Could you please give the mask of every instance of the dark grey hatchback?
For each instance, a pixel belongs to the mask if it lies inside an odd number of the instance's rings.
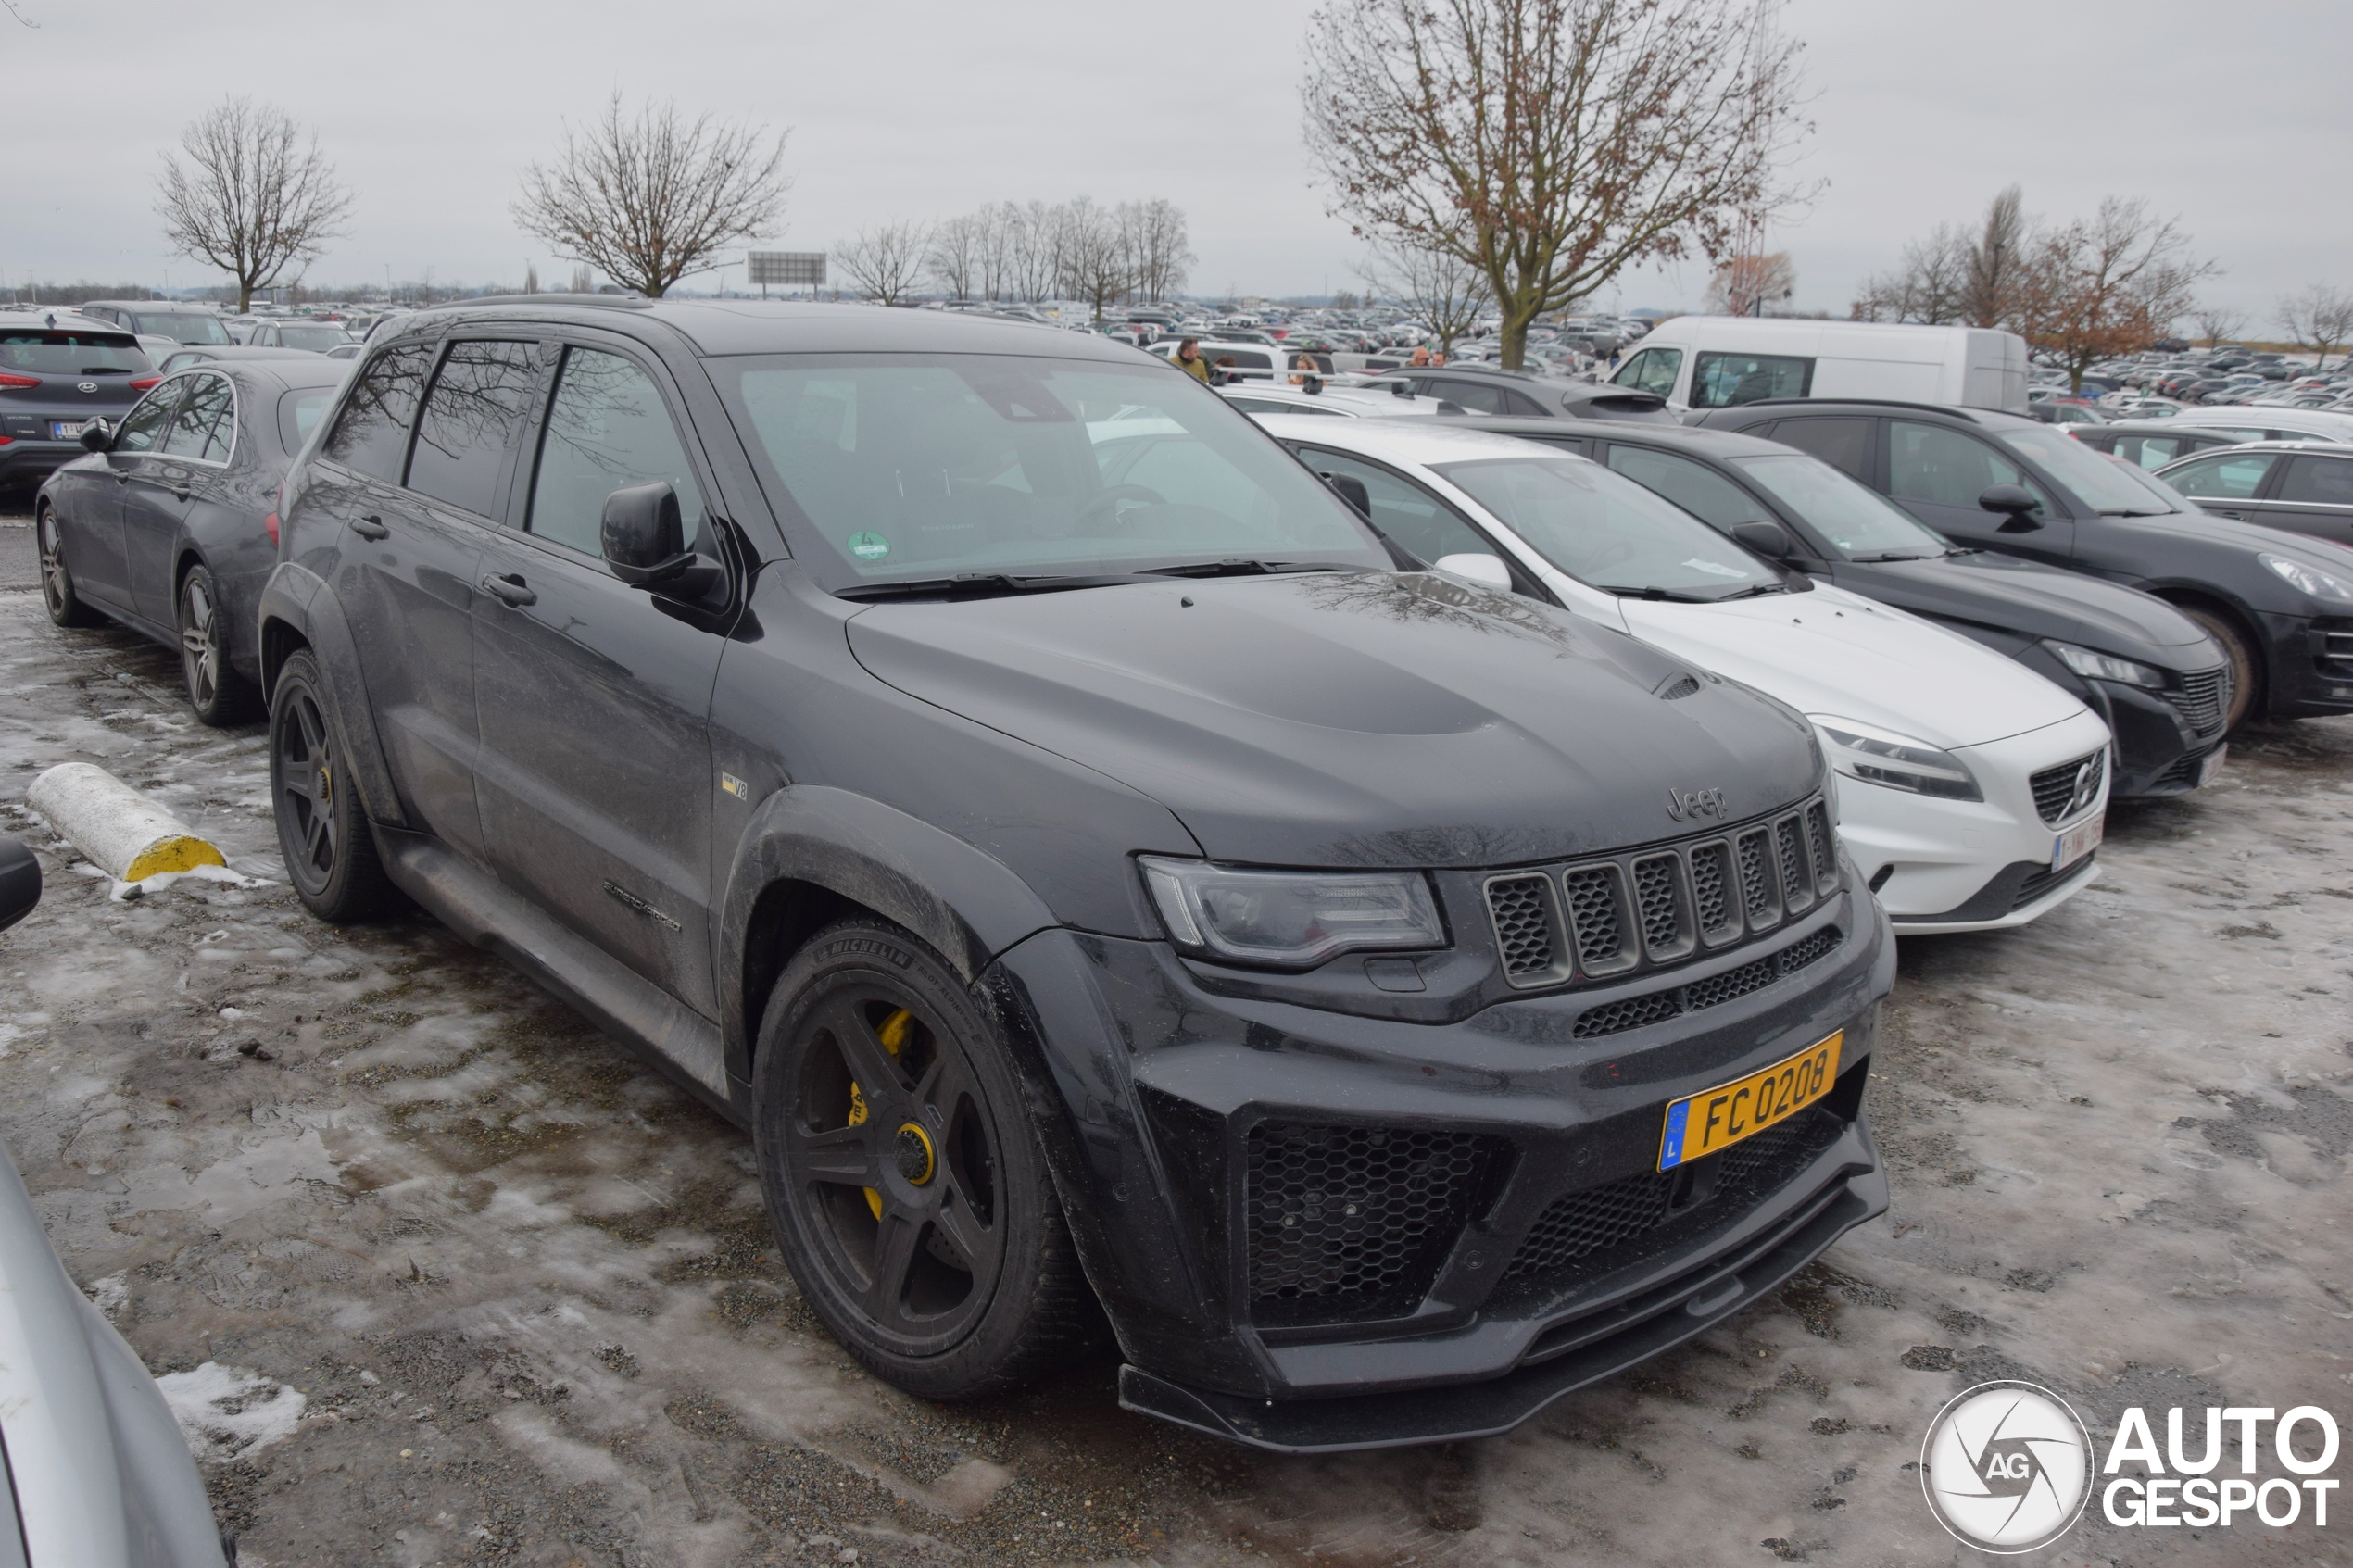
[[[1417,1442],[1496,1431],[1749,1305],[1887,1202],[1862,1095],[1894,946],[1834,836],[1823,760],[1802,717],[1606,630],[1419,571],[1281,448],[1205,388],[1110,343],[935,312],[571,298],[507,300],[416,315],[380,337],[286,490],[282,557],[260,609],[280,839],[301,898],[330,920],[364,916],[396,887],[573,1001],[750,1134],[783,1253],[820,1320],[880,1376],[925,1398],[965,1398],[1016,1386],[1111,1328],[1130,1407],[1252,1444],[1305,1450]]]

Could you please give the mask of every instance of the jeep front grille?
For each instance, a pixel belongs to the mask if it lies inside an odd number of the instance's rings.
[[[1768,934],[1836,891],[1839,877],[1837,844],[1825,801],[1818,797],[1791,811],[1732,831],[1558,869],[1506,872],[1484,884],[1488,910],[1506,980],[1518,989],[1599,980],[1675,963]]]

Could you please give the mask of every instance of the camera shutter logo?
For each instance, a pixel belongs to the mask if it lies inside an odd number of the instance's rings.
[[[2074,1526],[2088,1503],[2093,1474],[2089,1434],[2071,1408],[2048,1390],[2023,1382],[2002,1381],[1977,1386],[1950,1400],[1931,1424],[1921,1453],[1922,1486],[1930,1507],[1943,1527],[1966,1545],[1994,1554],[2024,1553],[2046,1547]]]

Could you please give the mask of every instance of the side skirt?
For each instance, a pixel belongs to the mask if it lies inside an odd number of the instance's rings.
[[[378,826],[375,830],[383,862],[393,883],[466,940],[495,952],[588,1018],[603,1032],[629,1047],[706,1104],[740,1127],[749,1126],[749,1086],[730,1083],[719,1027],[642,978],[474,865],[429,836]]]

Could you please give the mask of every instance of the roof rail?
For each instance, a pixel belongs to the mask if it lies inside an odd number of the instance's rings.
[[[1976,409],[1961,406],[1925,403],[1914,401],[1862,397],[1778,397],[1756,399],[1728,407],[1741,408],[1766,407],[1796,407],[1831,405],[1858,405],[1878,408],[1904,408],[1956,416],[1974,420],[1978,413],[2005,413],[2008,410]],[[1711,409],[1703,412],[1726,411]]]
[[[522,304],[586,306],[600,307],[640,309],[651,307],[658,302],[641,295],[605,295],[565,293],[490,295],[448,301],[421,308],[442,310],[481,306],[502,306]]]

